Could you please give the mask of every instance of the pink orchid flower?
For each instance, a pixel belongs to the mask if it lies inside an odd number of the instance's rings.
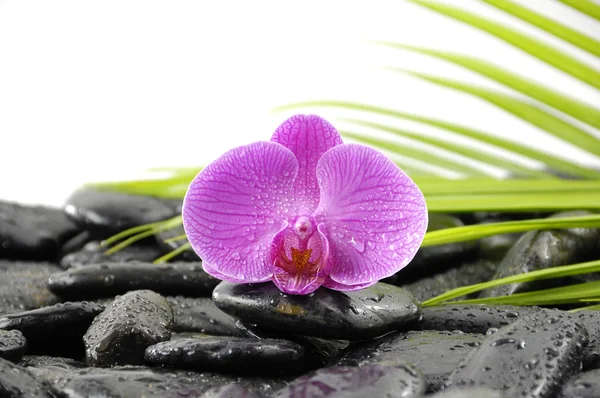
[[[232,149],[203,169],[191,183],[185,197],[182,214],[185,231],[193,248],[202,259],[205,271],[216,278],[237,283],[257,283],[271,280],[285,293],[303,295],[311,293],[321,286],[338,291],[350,291],[365,288],[405,267],[415,255],[424,237],[428,221],[425,199],[418,187],[399,167],[381,153],[367,146],[343,143],[339,132],[323,118],[313,115],[296,115],[285,121],[275,132],[270,141],[258,142]]]

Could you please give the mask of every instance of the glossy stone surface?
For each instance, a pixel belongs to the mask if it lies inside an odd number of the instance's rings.
[[[442,385],[443,380],[456,369],[462,358],[466,355],[483,340],[484,336],[477,334],[467,334],[459,332],[425,331],[412,331],[407,333],[402,332],[392,333],[381,338],[362,343],[351,345],[346,351],[342,352],[335,363],[341,366],[363,366],[369,363],[403,363],[407,362],[413,365],[423,373],[428,383],[428,391],[437,391]]]
[[[447,385],[452,387],[479,386],[506,391],[509,396],[522,397],[542,397],[555,396],[566,381],[580,369],[583,347],[587,342],[587,331],[577,322],[575,317],[566,313],[556,311],[551,313],[530,314],[486,337],[479,347],[466,356],[461,364],[449,378]]]
[[[458,305],[448,305],[428,307],[424,308],[422,314],[419,325],[424,330],[443,330],[450,331],[459,330],[466,333],[484,333],[493,328],[497,329],[510,324],[516,321],[526,315],[533,313],[543,312],[544,309],[537,307],[498,306],[482,305]]]
[[[63,242],[76,234],[78,229],[61,210],[40,206],[28,206],[0,200],[0,259],[36,260],[41,261],[54,261]]]
[[[420,312],[420,305],[412,295],[405,290],[391,285],[380,283],[359,291],[349,292],[339,292],[326,289],[319,289],[313,294],[306,296],[296,296],[284,294],[272,283],[246,285],[223,282],[214,289],[213,298],[217,306],[224,311],[248,323],[290,334],[304,334],[318,337],[349,340],[359,340],[377,337],[394,330],[407,328],[418,319]]]
[[[58,267],[49,263],[39,262],[27,262],[4,260],[0,260],[0,316],[3,315],[21,311],[39,308],[45,306],[51,305],[59,301],[59,298],[50,292],[46,285],[46,282],[50,275],[60,270]]]
[[[236,319],[216,307],[212,299],[208,298],[191,298],[179,296],[175,297],[168,297],[166,298],[173,311],[174,319],[173,332],[197,332],[212,335],[235,336],[241,337],[245,336],[236,325]]]
[[[80,357],[83,353],[82,337],[96,316],[104,310],[103,306],[95,303],[83,302],[65,303],[59,303],[52,306],[7,315],[0,317],[0,329],[11,330],[17,330],[23,333],[29,343],[28,354],[50,354],[71,357]]]
[[[173,322],[173,316],[171,308],[165,299],[159,295],[149,290],[136,290],[128,293],[114,300],[100,315],[96,317],[83,338],[86,350],[86,361],[88,365],[103,367],[126,364],[144,364],[144,352],[147,347],[170,339]]]
[[[132,227],[168,219],[176,215],[175,209],[158,199],[146,196],[131,195],[113,192],[84,189],[74,192],[65,203],[64,210],[69,217],[82,228],[93,232],[96,237],[104,238]]]
[[[194,297],[210,296],[214,288],[220,281],[208,275],[202,268],[201,263],[182,262],[157,264],[133,261],[124,263],[102,263],[69,269],[63,272],[53,274],[48,281],[48,288],[57,295],[69,300],[82,300],[113,296],[137,289],[148,289],[164,295],[174,295],[181,294]]]
[[[184,369],[208,370],[226,373],[262,375],[279,375],[289,373],[296,373],[304,368],[304,348],[294,342],[278,339],[261,339],[221,336],[212,336],[206,335],[193,338],[179,338],[164,342],[148,347],[145,352],[145,358],[148,363]]]
[[[102,263],[123,263],[136,261],[139,262],[152,262],[163,255],[164,251],[159,248],[155,243],[143,243],[130,245],[110,255],[104,253],[110,248],[102,246],[97,240],[86,244],[80,249],[70,253],[61,258],[60,263],[61,268],[68,269],[72,267],[83,266]]]
[[[5,398],[53,398],[58,396],[56,392],[47,382],[36,377],[27,370],[7,360],[0,358],[0,397]]]
[[[566,383],[562,390],[561,398],[596,398],[600,397],[600,369],[597,369],[578,374]]]
[[[397,282],[414,295],[419,301],[424,301],[456,288],[487,281],[491,279],[496,271],[497,265],[491,261],[479,260],[481,261],[469,262],[430,277],[425,277],[417,281],[407,285],[403,285],[401,275],[398,275]]]
[[[25,337],[22,333],[17,330],[4,330],[0,328],[0,358],[15,362],[19,361],[23,356],[27,348],[27,341]]]
[[[594,258],[600,238],[600,228],[573,228],[569,229],[542,231],[531,231],[523,235],[514,245],[499,264],[497,272],[494,276],[494,279],[516,275],[532,271],[563,265],[572,264]],[[556,278],[531,282],[504,285],[485,290],[481,293],[479,297],[493,297],[513,294],[538,289],[548,288],[567,284],[565,279]],[[555,214],[552,218],[592,214],[588,212],[580,211],[576,212],[566,212]]]
[[[344,367],[338,366],[321,369],[292,381],[290,385],[275,393],[273,397],[280,398],[328,397],[335,398],[395,397],[417,398],[425,391],[425,384],[424,379],[417,369],[407,364],[384,364],[374,363],[359,367]]]

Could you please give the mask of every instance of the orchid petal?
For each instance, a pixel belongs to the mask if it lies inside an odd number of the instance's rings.
[[[314,214],[315,218],[327,226],[327,237],[329,241],[331,268],[328,275],[333,281],[343,285],[350,286],[370,283],[392,275],[407,265],[416,253],[423,239],[427,226],[427,212],[425,200],[421,192],[414,182],[407,176],[390,160],[377,150],[359,144],[345,144],[331,149],[321,157],[316,170],[321,194],[320,203]]]
[[[280,125],[272,136],[271,141],[279,143],[292,151],[298,160],[299,168],[294,188],[294,192],[300,211],[310,214],[316,208],[319,201],[319,189],[315,174],[318,161],[326,151],[342,143],[342,138],[336,129],[324,119],[315,115],[295,115]]]
[[[257,142],[230,150],[200,172],[190,185],[184,201],[182,213],[184,228],[192,247],[205,263],[208,273],[219,278],[232,281],[249,283],[263,281],[272,275],[272,267],[270,263],[270,243],[281,227],[281,222],[287,218],[285,212],[291,210],[288,198],[291,192],[298,168],[298,163],[293,153],[281,145],[271,142]]]

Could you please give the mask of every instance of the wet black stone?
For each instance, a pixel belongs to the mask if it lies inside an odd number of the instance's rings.
[[[166,297],[173,311],[174,319],[173,332],[197,332],[212,335],[234,336],[243,337],[245,336],[236,325],[237,320],[221,310],[217,308],[212,299],[208,298],[190,298],[179,296],[175,297]]]
[[[259,339],[224,336],[212,336],[206,335],[204,337],[173,339],[148,347],[145,352],[145,358],[148,363],[156,365],[163,365],[176,368],[185,369],[207,370],[225,373],[263,375],[277,375],[295,373],[304,368],[304,347],[290,341],[278,339]]]
[[[576,317],[560,311],[530,314],[486,337],[479,347],[473,350],[463,361],[447,382],[448,386],[460,387],[467,386],[479,386],[506,391],[510,396],[521,397],[547,397],[556,395],[564,383],[581,368],[581,356],[583,347],[587,342],[587,330],[577,322]]]
[[[182,246],[188,243],[187,239],[172,241],[168,241],[171,239],[176,238],[180,236],[186,234],[182,225],[177,227],[170,229],[158,232],[156,235],[156,240],[163,251],[168,252],[179,249]],[[191,249],[189,249],[178,255],[175,259],[178,261],[200,261],[199,256]]]
[[[43,307],[54,304],[59,301],[59,298],[50,292],[46,285],[47,280],[51,274],[61,270],[57,266],[47,263],[39,262],[25,262],[5,260],[0,260],[0,316],[6,314]]]
[[[334,340],[302,335],[289,336],[289,340],[293,341],[301,345],[305,348],[306,366],[309,370],[321,368],[329,364],[345,349],[349,346],[349,342],[345,340]]]
[[[88,242],[84,247],[77,251],[68,254],[61,258],[60,263],[61,268],[68,269],[73,267],[104,263],[124,263],[133,261],[146,262],[152,262],[160,257],[165,253],[154,242],[150,243],[141,243],[128,246],[110,255],[104,254],[110,247],[101,246],[100,241]]]
[[[19,361],[23,356],[27,349],[27,341],[25,337],[22,333],[17,330],[4,330],[0,329],[0,358],[15,362]]]
[[[322,288],[307,296],[297,296],[284,294],[272,283],[248,285],[223,282],[214,289],[213,298],[217,306],[224,311],[248,323],[290,334],[302,334],[319,337],[346,340],[360,340],[376,337],[392,331],[408,327],[418,319],[420,312],[420,304],[406,290],[390,285],[379,283],[362,290],[351,292],[340,292]]]
[[[479,246],[477,241],[463,242],[425,247],[420,248],[411,262],[404,268],[387,282],[399,285],[400,284],[409,283],[423,277],[432,275],[434,273],[443,271],[474,258],[477,254]],[[429,218],[428,231],[434,231],[449,228],[463,226],[463,222],[458,218],[445,214],[430,214]]]
[[[41,374],[40,370],[47,369],[54,369],[58,372],[74,372],[78,369],[87,367],[83,362],[70,358],[42,355],[26,355],[20,360],[19,365],[26,368],[30,367],[32,368],[36,368],[36,375]],[[48,379],[47,375],[41,378]]]
[[[445,390],[435,394],[428,397],[430,398],[513,398],[513,396],[505,394],[504,392],[480,387],[467,387],[469,388],[453,389]]]
[[[82,338],[95,317],[104,310],[103,306],[95,303],[83,302],[65,303],[59,303],[48,307],[7,315],[0,317],[0,329],[9,330],[17,330],[23,333],[29,343],[29,354],[48,354],[81,358],[84,352]]]
[[[231,376],[213,373],[200,373],[187,371],[127,366],[108,369],[96,368],[75,368],[61,363],[55,364],[50,363],[44,367],[26,368],[34,375],[51,383],[56,391],[60,393],[60,397],[73,398],[93,397],[120,398],[145,397],[145,398],[204,397],[207,392],[213,393],[220,388],[238,386],[261,397],[271,396],[272,392],[281,388],[286,384],[286,379]],[[222,396],[229,398],[239,398],[235,396]]]
[[[78,229],[66,216],[61,210],[57,209],[39,206],[27,206],[9,202],[0,201],[0,258],[26,260],[36,260],[55,261],[61,244],[77,233]]]
[[[48,279],[48,286],[51,291],[65,299],[76,300],[109,297],[137,289],[149,289],[165,295],[175,295],[180,294],[192,297],[210,296],[214,288],[220,281],[208,275],[202,268],[202,263],[180,262],[156,264],[133,261],[122,263],[102,263],[73,268],[53,275]]]
[[[88,365],[104,367],[120,364],[143,364],[144,351],[147,347],[169,339],[173,322],[173,316],[171,308],[165,299],[159,295],[149,290],[140,290],[130,292],[116,299],[101,314],[96,317],[83,338],[86,349],[86,361]]]
[[[480,261],[470,262],[431,277],[426,277],[407,285],[402,286],[414,295],[419,301],[424,301],[456,288],[473,284],[489,281],[493,276],[496,271],[497,265],[492,262],[484,260],[478,260]],[[397,282],[401,282],[401,278],[398,278]]]
[[[455,370],[461,359],[482,341],[485,336],[478,334],[468,334],[460,332],[430,331],[413,331],[405,333],[399,332],[390,334],[375,340],[351,345],[347,350],[341,353],[335,364],[342,366],[362,366],[366,364],[379,362],[400,363],[408,362],[413,365],[423,373],[427,381],[429,392],[436,391],[441,387],[444,380],[451,372]]]
[[[600,369],[597,369],[581,373],[573,377],[563,388],[561,398],[596,398],[600,397]]]
[[[578,311],[573,314],[581,324],[583,324],[588,332],[589,338],[589,343],[585,346],[582,359],[584,370],[600,368],[600,311],[590,310],[581,310],[583,311]]]
[[[219,387],[214,388],[210,390],[203,394],[202,398],[259,398],[261,397],[253,393],[246,388],[236,383],[232,383],[227,385]]]
[[[424,330],[445,330],[450,331],[459,330],[466,333],[486,333],[489,329],[494,328],[498,329],[514,322],[526,315],[545,311],[543,308],[535,307],[501,306],[479,305],[444,305],[440,306],[427,307],[422,310],[422,316],[418,327]]]
[[[69,217],[84,229],[89,230],[98,238],[105,238],[129,228],[163,220],[173,217],[177,214],[173,207],[156,198],[145,196],[123,194],[114,192],[90,190],[78,190],[67,199],[64,209]]]
[[[517,241],[498,266],[494,279],[516,275],[536,270],[545,269],[557,266],[571,264],[596,258],[597,249],[600,238],[600,229],[594,228],[573,228],[569,229],[542,231],[531,231],[525,234]],[[498,286],[481,292],[480,297],[493,297],[565,285],[565,279],[556,278],[546,280]],[[553,218],[592,214],[584,211],[557,213]],[[578,279],[569,279],[574,282]]]
[[[290,385],[275,393],[274,398],[304,398],[311,397],[354,398],[377,397],[404,397],[409,398],[421,396],[425,389],[424,379],[418,370],[408,364],[381,364],[375,363],[359,367],[332,367],[318,370],[295,380]]]
[[[46,381],[37,378],[27,370],[7,360],[0,358],[0,397],[5,398],[53,398],[59,396]]]

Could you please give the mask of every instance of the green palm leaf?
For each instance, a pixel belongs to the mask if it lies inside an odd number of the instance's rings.
[[[317,106],[322,107],[332,107],[350,109],[362,111],[369,113],[394,117],[401,119],[409,120],[444,129],[505,150],[542,162],[554,170],[559,171],[575,176],[586,178],[600,178],[600,171],[585,167],[574,162],[565,160],[550,154],[522,144],[518,142],[498,137],[488,133],[480,131],[457,124],[437,119],[370,105],[346,101],[339,101],[331,100],[329,101],[309,101],[280,106],[275,110],[286,110]]]
[[[590,0],[558,0],[563,3],[568,5],[593,18],[600,20],[600,5],[597,4]]]
[[[600,109],[594,107],[543,85],[486,61],[481,59],[442,51],[411,46],[395,43],[383,42],[383,44],[393,47],[400,48],[428,55],[451,62],[478,73],[518,91],[567,114],[590,125],[600,129]],[[600,50],[600,41],[598,47]]]
[[[554,47],[528,35],[491,20],[470,12],[438,2],[422,0],[408,0],[414,3],[419,4],[439,13],[460,21],[484,31],[511,44],[516,47],[590,85],[600,89],[600,72],[586,64],[574,58]]]
[[[499,92],[469,84],[416,72],[397,69],[393,69],[398,71],[412,75],[436,84],[470,94],[493,104],[518,117],[542,129],[551,134],[595,155],[600,155],[600,142],[594,136],[579,128],[534,105]]]
[[[490,176],[473,167],[465,165],[459,162],[432,155],[431,152],[413,147],[394,143],[374,137],[371,137],[346,131],[342,131],[342,135],[372,146],[414,159],[427,162],[435,166],[444,168],[470,176]]]
[[[470,148],[466,146],[452,143],[446,140],[426,136],[416,133],[400,129],[371,122],[354,119],[343,119],[359,125],[360,125],[374,128],[425,143],[429,144],[435,147],[444,149],[484,163],[499,167],[518,175],[533,178],[553,178],[549,173],[539,170],[532,169],[509,160],[507,158],[498,156],[488,151]]]
[[[511,15],[519,18],[578,47],[595,55],[600,57],[600,41],[594,39],[554,20],[550,19],[527,8],[520,5],[516,1],[498,0],[481,0],[488,4],[504,11]],[[583,0],[577,0],[578,4],[584,2]]]

